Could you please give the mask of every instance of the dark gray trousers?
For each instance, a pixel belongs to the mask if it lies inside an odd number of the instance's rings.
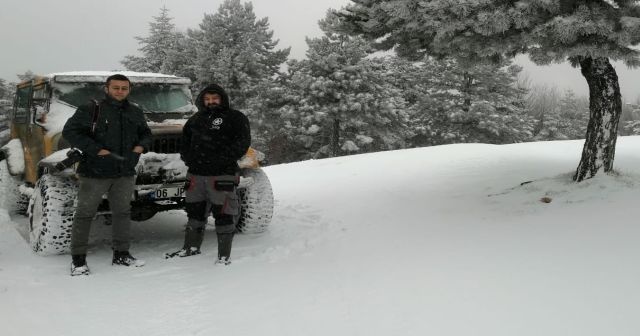
[[[205,227],[208,215],[213,213],[217,233],[233,233],[238,219],[240,206],[238,197],[235,186],[230,186],[230,190],[217,190],[215,186],[217,181],[235,182],[236,177],[232,175],[214,176],[201,176],[188,174],[189,186],[186,191],[186,209],[188,218],[187,229],[194,230],[201,230]]]
[[[78,204],[75,213],[72,230],[71,247],[71,255],[86,254],[88,247],[88,243],[91,225],[93,219],[96,214],[98,206],[102,202],[103,196],[106,192],[112,214],[112,240],[113,250],[118,251],[128,251],[130,243],[130,224],[131,202],[135,184],[135,176],[126,176],[128,177],[110,178],[97,178],[79,177],[80,185],[78,195]]]

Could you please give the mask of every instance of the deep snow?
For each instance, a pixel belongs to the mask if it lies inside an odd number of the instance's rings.
[[[148,261],[144,268],[132,269],[110,266],[109,227],[95,221],[88,261],[93,273],[90,277],[71,278],[68,274],[70,256],[42,257],[32,254],[26,241],[27,219],[0,212],[0,335],[275,335],[439,335],[533,336],[546,335],[638,335],[640,328],[637,312],[640,301],[640,227],[637,223],[640,189],[640,137],[623,137],[618,140],[615,176],[602,175],[577,185],[569,180],[577,166],[583,141],[566,141],[507,145],[461,144],[328,159],[266,167],[277,200],[272,227],[265,234],[236,236],[231,267],[213,266],[216,249],[214,226],[209,227],[201,256],[165,261],[162,254],[180,247],[185,216],[181,211],[166,213],[134,225],[132,254]],[[544,196],[552,198],[551,204],[539,201]]]

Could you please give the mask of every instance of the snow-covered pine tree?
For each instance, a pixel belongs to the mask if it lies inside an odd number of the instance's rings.
[[[324,34],[321,38],[308,39],[307,60],[289,62],[290,82],[290,91],[294,96],[286,106],[281,109],[281,116],[297,143],[308,151],[310,158],[328,157],[367,152],[400,148],[405,147],[407,115],[405,111],[405,103],[400,91],[384,79],[385,69],[385,61],[381,59],[367,59],[369,44],[362,39],[331,32],[331,27],[335,22],[335,17],[330,15],[319,22]]]
[[[577,97],[574,91],[568,88],[560,101],[559,106],[561,122],[561,126],[564,130],[563,132],[568,139],[584,139],[587,129],[589,118],[589,110],[588,101],[585,105],[584,101]]]
[[[561,140],[566,140],[570,138],[564,133],[565,130],[563,121],[561,120],[560,111],[559,107],[556,105],[550,110],[544,114],[540,115],[541,119],[538,120],[536,124],[536,134],[533,138],[533,140],[538,141]]]
[[[166,57],[160,69],[160,73],[170,74],[178,76],[190,78],[194,82],[197,80],[196,75],[197,71],[196,64],[197,44],[197,38],[193,37],[198,35],[199,31],[190,29],[188,29],[186,33],[178,32],[175,33],[175,46],[166,52]]]
[[[621,99],[617,75],[609,60],[622,60],[629,66],[638,66],[640,51],[631,47],[640,43],[640,7],[636,0],[582,0],[528,1],[480,0],[396,0],[392,1],[374,0],[351,0],[351,4],[340,12],[343,31],[368,38],[376,42],[376,48],[387,50],[393,48],[401,56],[419,59],[425,54],[433,56],[453,56],[469,65],[490,61],[499,61],[525,52],[536,63],[541,65],[569,60],[573,66],[579,67],[589,86],[590,92],[590,120],[581,159],[574,176],[576,182],[595,176],[598,171],[610,172],[613,168],[618,123],[621,111]]]
[[[559,111],[557,107],[561,98],[559,91],[556,86],[540,85],[536,85],[528,88],[526,99],[525,108],[527,112],[534,120],[534,124],[532,134],[534,140],[552,140],[557,139],[555,132],[557,132],[557,126],[559,123]]]
[[[556,87],[542,86],[537,86],[530,89],[527,99],[527,104],[526,108],[528,112],[535,120],[533,139],[537,141],[579,139],[584,139],[587,127],[589,116],[589,112],[588,101],[577,97],[574,91],[568,89],[561,95]]]
[[[0,99],[4,99],[7,100],[11,99],[12,94],[13,90],[9,84],[4,79],[0,78]]]
[[[588,104],[583,104],[576,96],[575,92],[569,89],[565,91],[563,95],[559,94],[556,88],[542,87],[529,96],[528,107],[533,109],[536,121],[534,141],[555,140],[583,139],[587,129],[587,123],[589,120],[589,109]]]
[[[224,87],[229,94],[235,107],[246,111],[252,108],[247,102],[252,98],[258,96],[262,90],[268,87],[273,78],[279,71],[281,66],[288,58],[290,48],[275,50],[278,40],[273,40],[273,31],[269,30],[268,18],[256,19],[252,4],[248,2],[243,4],[238,0],[225,0],[215,14],[206,14],[200,26],[200,32],[192,34],[197,46],[196,75],[196,87],[203,87],[210,83],[217,83]]]
[[[417,67],[424,80],[427,89],[422,95],[414,124],[418,125],[418,137],[414,140],[416,145],[431,145],[462,142],[480,142],[498,144],[520,142],[531,138],[532,120],[526,113],[524,95],[526,91],[518,86],[518,75],[521,70],[518,66],[507,64],[483,64],[470,68],[462,67],[454,58],[437,59],[427,56],[423,62],[418,63]]]
[[[629,104],[631,112],[630,111],[631,120],[626,121],[624,125],[625,130],[627,134],[632,135],[640,135],[640,99],[634,104]]]
[[[137,56],[127,55],[121,62],[127,70],[146,72],[160,72],[163,68],[169,53],[175,50],[178,36],[175,30],[175,26],[172,22],[173,18],[169,16],[169,10],[165,7],[161,7],[159,16],[154,16],[153,21],[149,23],[149,35],[145,37],[135,37],[141,46],[139,49],[143,56]]]
[[[29,80],[34,78],[35,77],[35,73],[30,70],[28,70],[24,72],[24,73],[15,75],[20,79],[18,80],[22,81]]]
[[[307,157],[306,152],[302,147],[297,145],[291,127],[287,127],[284,120],[281,116],[281,109],[285,106],[294,104],[300,99],[297,95],[293,93],[291,86],[286,84],[290,78],[286,72],[276,77],[272,83],[263,91],[261,95],[254,97],[249,100],[248,105],[254,108],[249,111],[252,128],[252,145],[264,152],[267,156],[269,163],[274,164],[292,162],[301,160]]]

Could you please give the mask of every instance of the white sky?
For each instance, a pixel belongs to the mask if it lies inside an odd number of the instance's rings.
[[[47,0],[2,0],[0,15],[0,77],[10,81],[16,81],[15,74],[30,70],[36,73],[45,73],[78,70],[106,70],[123,69],[119,62],[125,55],[137,53],[138,44],[133,36],[147,36],[148,24],[163,5],[167,7],[178,29],[195,28],[202,20],[204,13],[215,13],[222,0],[112,0],[108,1],[82,0],[51,1]],[[339,8],[349,3],[349,0],[252,0],[258,18],[268,17],[275,37],[280,40],[280,47],[292,47],[291,58],[303,58],[307,47],[304,37],[317,37],[321,33],[316,21],[323,18],[328,8]],[[587,84],[578,69],[572,69],[567,64],[539,68],[522,58],[518,61],[524,65],[529,77],[536,83],[545,83],[563,88],[570,88],[582,95],[587,95]],[[640,70],[631,71],[621,64],[616,64],[624,98],[628,101],[635,101],[640,91],[640,85],[637,80]]]

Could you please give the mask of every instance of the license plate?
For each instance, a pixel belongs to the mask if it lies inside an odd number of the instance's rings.
[[[154,198],[159,199],[170,198],[179,197],[183,197],[184,195],[184,187],[182,186],[177,186],[173,187],[163,187],[156,189],[154,194]]]

